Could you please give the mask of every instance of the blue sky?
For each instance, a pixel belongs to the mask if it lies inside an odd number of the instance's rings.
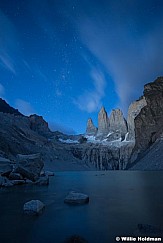
[[[84,133],[88,117],[92,117],[97,126],[97,114],[101,106],[104,105],[109,114],[113,108],[119,107],[127,114],[128,105],[142,94],[144,84],[152,81],[158,76],[163,75],[163,2],[158,0],[152,1],[132,0],[113,0],[109,1],[99,0],[30,0],[0,0],[0,95],[11,105],[17,108],[25,115],[36,113],[43,116],[49,123],[52,128],[71,133]]]

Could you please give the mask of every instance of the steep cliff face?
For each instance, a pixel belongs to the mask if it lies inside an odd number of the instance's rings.
[[[106,111],[104,107],[102,107],[98,115],[98,131],[97,135],[99,136],[103,135],[107,135],[109,131],[109,119]]]
[[[128,126],[128,135],[127,140],[135,140],[135,119],[138,115],[142,109],[142,108],[146,106],[147,104],[145,97],[144,96],[142,97],[138,100],[133,102],[129,107],[128,112],[127,122]]]
[[[121,110],[119,109],[114,109],[116,110],[112,110],[110,117],[110,131],[115,132],[119,132],[122,138],[123,137],[124,137],[127,132],[127,123],[125,119]]]
[[[140,112],[135,119],[135,146],[134,151],[141,152],[147,149],[152,143],[156,141],[156,139],[160,137],[160,136],[163,132],[163,77],[159,77],[153,82],[145,85],[144,88],[144,95],[147,105],[142,108]]]
[[[96,135],[97,132],[97,128],[95,127],[91,118],[89,118],[87,122],[86,135]]]
[[[71,145],[70,149],[73,155],[77,158],[81,160],[85,163],[89,165],[89,164],[93,164],[93,166],[99,170],[124,170],[126,167],[132,151],[134,146],[134,143],[125,143],[121,146],[116,146],[112,145],[112,146],[97,144],[85,144],[81,146],[82,145]]]

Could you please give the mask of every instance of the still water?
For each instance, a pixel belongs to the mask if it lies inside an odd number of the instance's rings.
[[[64,242],[64,240],[72,235],[79,235],[86,239],[89,243],[110,243],[115,242],[115,236],[133,236],[138,223],[157,225],[163,226],[163,222],[162,218],[163,212],[163,172],[118,171],[98,172],[59,172],[55,174],[55,177],[51,177],[49,186],[36,186],[26,185],[0,189],[0,242],[5,243],[57,243]],[[64,204],[64,198],[71,189],[80,192],[88,194],[90,198],[89,204],[80,206],[71,206]],[[33,199],[38,199],[45,203],[46,207],[42,215],[30,217],[23,214],[23,207],[24,203]]]

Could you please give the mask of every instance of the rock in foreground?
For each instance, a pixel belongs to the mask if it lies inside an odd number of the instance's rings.
[[[10,174],[13,169],[13,166],[11,165],[11,161],[8,159],[1,157],[0,158],[0,174],[4,176],[6,176]]]
[[[64,201],[65,203],[70,204],[85,204],[89,202],[89,198],[88,195],[85,194],[72,191],[66,196],[66,197]]]
[[[10,187],[14,185],[14,184],[5,177],[0,176],[0,187]]]
[[[23,177],[31,180],[34,181],[38,180],[38,179],[40,176],[41,171],[44,165],[43,161],[42,160],[40,154],[33,154],[29,155],[18,155],[19,162],[16,169],[15,170],[16,173],[20,173]]]
[[[41,186],[46,185],[46,186],[49,185],[49,176],[45,175],[46,176],[42,176],[34,183]]]
[[[50,176],[54,176],[54,172],[52,171],[47,171],[46,170],[45,175]]]
[[[86,243],[89,242],[82,237],[78,235],[74,235],[72,236],[65,241],[65,243]]]
[[[38,215],[42,213],[45,207],[45,205],[39,200],[32,200],[24,204],[23,211],[24,209],[24,213],[31,215]]]
[[[137,226],[140,233],[143,234],[162,234],[163,236],[163,229],[161,227],[153,225],[145,224],[138,224],[138,226]]]

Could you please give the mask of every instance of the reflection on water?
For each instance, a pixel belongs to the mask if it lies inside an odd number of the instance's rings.
[[[12,188],[0,189],[0,242],[22,243],[58,243],[63,241],[72,235],[80,235],[92,243],[103,243],[114,242],[115,236],[132,236],[139,223],[157,225],[163,225],[162,217],[163,213],[163,172],[110,171],[106,172],[58,172],[55,176],[50,178],[50,184],[48,187],[30,186],[19,186]],[[32,199],[38,199],[42,201],[46,204],[46,208],[43,214],[38,217],[31,217],[24,215],[22,210],[25,202]],[[89,204],[80,206],[71,206],[64,204],[64,198],[70,190],[74,190],[88,194],[90,198]]]

